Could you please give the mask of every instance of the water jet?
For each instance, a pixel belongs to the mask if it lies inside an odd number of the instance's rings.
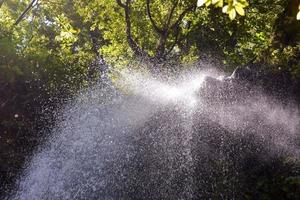
[[[107,199],[242,199],[244,190],[247,186],[245,169],[248,162],[264,163],[279,157],[283,151],[299,159],[299,148],[293,142],[299,138],[299,111],[287,108],[259,91],[253,92],[254,88],[250,89],[242,82],[235,80],[237,76],[221,78],[217,75],[203,71],[193,71],[171,81],[166,81],[136,72],[123,72],[117,84],[126,86],[126,94],[110,84],[104,87],[97,85],[77,97],[73,103],[64,108],[50,139],[33,158],[29,163],[18,183],[18,188],[9,199]]]

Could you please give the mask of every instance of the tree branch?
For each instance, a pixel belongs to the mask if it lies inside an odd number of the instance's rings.
[[[178,1],[176,1],[173,5],[171,9],[167,20],[166,28],[168,31],[171,21],[172,18],[176,7],[177,7],[178,3]]]
[[[152,17],[150,9],[150,0],[147,0],[146,2],[146,6],[147,14],[153,27],[156,32],[162,35],[163,33],[164,35],[164,31],[158,27],[153,18]]]
[[[188,12],[191,12],[195,7],[195,5],[191,5],[191,6],[187,8],[187,9],[182,12],[176,21],[171,27],[171,29],[176,28],[180,24],[182,20]]]
[[[174,37],[175,35],[175,39],[173,43],[172,45],[171,43],[170,49],[164,55],[164,57],[168,56],[172,51],[174,47],[178,44],[179,38],[180,28],[179,26],[182,20],[187,13],[191,11],[195,8],[195,5],[191,5],[191,6],[187,8],[180,14],[178,18],[172,26],[171,24],[171,29],[175,30]],[[171,20],[171,18],[176,7],[178,2],[176,2],[172,8],[169,16],[168,23],[169,23],[168,26],[170,26]]]
[[[116,0],[117,4],[124,9],[125,14],[126,30],[127,40],[130,47],[133,51],[136,56],[144,57],[148,58],[150,57],[146,52],[142,50],[134,40],[132,36],[131,29],[130,11],[130,0],[126,0],[126,2],[125,4],[120,1],[122,0]]]
[[[172,51],[178,42],[179,40],[179,36],[180,30],[179,32],[179,28],[178,26],[175,32],[175,40],[171,46],[169,50],[165,55],[166,56],[168,56]]]
[[[18,25],[25,16],[34,5],[35,2],[37,2],[37,0],[32,0],[31,2],[23,12],[18,18],[15,23],[15,25]]]

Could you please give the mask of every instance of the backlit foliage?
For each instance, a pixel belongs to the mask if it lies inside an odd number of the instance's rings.
[[[249,5],[247,1],[245,0],[198,0],[197,5],[199,7],[205,4],[206,7],[213,5],[216,7],[220,7],[222,8],[222,12],[228,14],[228,15],[231,20],[235,19],[236,15],[238,14],[242,16],[246,15],[245,14],[245,10],[244,9]]]

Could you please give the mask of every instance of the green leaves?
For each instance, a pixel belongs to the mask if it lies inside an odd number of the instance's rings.
[[[197,3],[198,8],[199,7],[205,4],[207,0],[198,0]]]
[[[66,49],[68,48],[75,43],[78,39],[78,33],[81,31],[75,29],[71,24],[70,19],[69,19],[63,14],[62,14],[57,17],[55,17],[55,22],[59,25],[60,29],[60,34],[55,37],[55,40],[59,42],[64,49]]]
[[[239,15],[244,16],[245,14],[244,8],[238,4],[235,8],[236,11]]]
[[[206,7],[211,5],[211,4],[216,6],[217,7],[223,7],[223,0],[198,0],[197,2],[197,6],[199,7],[205,4]]]
[[[216,7],[223,7],[222,9],[223,13],[229,14],[228,15],[231,20],[235,19],[237,14],[244,16],[245,14],[245,12],[244,7],[245,9],[248,5],[248,2],[245,0],[202,0],[198,0],[197,5],[199,7],[205,4],[206,7],[210,6],[211,4],[215,6]],[[224,1],[228,4],[224,6],[222,5],[224,5]]]
[[[5,2],[0,10],[0,32],[2,37],[0,43],[0,52],[8,61],[15,57],[22,56],[35,61],[33,65],[39,64],[39,69],[47,68],[47,72],[51,77],[52,71],[66,70],[63,72],[73,74],[75,79],[83,79],[91,62],[95,57],[98,52],[109,64],[115,64],[127,62],[133,58],[134,53],[128,44],[128,38],[126,34],[126,24],[124,10],[113,0],[79,0],[73,1],[57,0],[55,4],[48,1],[43,1],[28,14],[25,20],[17,26],[13,25],[16,19],[30,1],[22,1],[12,0],[14,7]],[[274,24],[279,14],[283,12],[282,0],[261,0],[259,4],[252,1],[252,5],[248,7],[248,0],[197,0],[197,6],[204,9],[190,10],[180,21],[179,16],[189,7],[195,6],[195,0],[151,0],[150,7],[152,17],[158,27],[162,29],[169,25],[168,31],[164,33],[168,35],[166,40],[160,40],[160,33],[155,31],[146,12],[146,0],[135,0],[130,2],[130,14],[132,38],[141,49],[151,56],[155,56],[157,51],[161,47],[170,50],[171,56],[184,62],[196,58],[202,53],[213,47],[214,53],[224,57],[228,63],[240,63],[260,55],[265,51],[270,48],[274,34]],[[55,64],[50,67],[49,58],[55,59]],[[300,4],[297,18],[300,19]],[[220,12],[216,11],[212,7],[220,8]],[[298,11],[298,7],[293,6],[294,10]],[[174,25],[179,18],[178,26]],[[176,45],[172,45],[174,41],[178,41]],[[215,46],[221,47],[216,50]],[[234,23],[229,22],[234,19]]]
[[[230,19],[233,20],[236,16],[236,12],[233,6],[227,5],[223,7],[222,12],[228,14]]]
[[[249,6],[247,0],[198,0],[197,2],[197,6],[200,7],[204,5],[207,7],[211,5],[213,5],[216,7],[224,7],[222,8],[222,12],[228,14],[229,18],[232,20],[234,20],[235,19],[237,14],[239,14],[241,16],[245,16],[245,11],[244,9]],[[297,20],[300,20],[300,6],[299,4],[298,10],[299,10],[296,17]],[[224,2],[228,4],[224,6],[223,6]]]

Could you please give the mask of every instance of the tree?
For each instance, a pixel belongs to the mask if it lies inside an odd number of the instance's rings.
[[[153,55],[152,57],[140,47],[139,47],[137,43],[133,38],[131,29],[131,18],[130,13],[132,12],[131,7],[132,1],[128,0],[124,3],[121,2],[121,0],[116,0],[119,6],[123,8],[125,17],[126,25],[126,32],[127,38],[129,45],[133,51],[136,56],[141,56],[153,59],[153,58],[157,61],[161,60],[165,60],[168,55],[170,54],[174,47],[178,44],[180,32],[180,25],[182,21],[186,14],[187,14],[195,9],[195,5],[193,3],[187,2],[191,5],[184,6],[180,5],[178,0],[176,1],[172,1],[166,6],[168,6],[166,14],[164,16],[160,16],[160,21],[156,19],[151,10],[153,7],[150,0],[147,0],[145,5],[146,9],[147,17],[148,18],[153,30],[157,37],[156,40],[156,46],[154,49]],[[176,9],[183,10],[180,14],[176,14]]]

